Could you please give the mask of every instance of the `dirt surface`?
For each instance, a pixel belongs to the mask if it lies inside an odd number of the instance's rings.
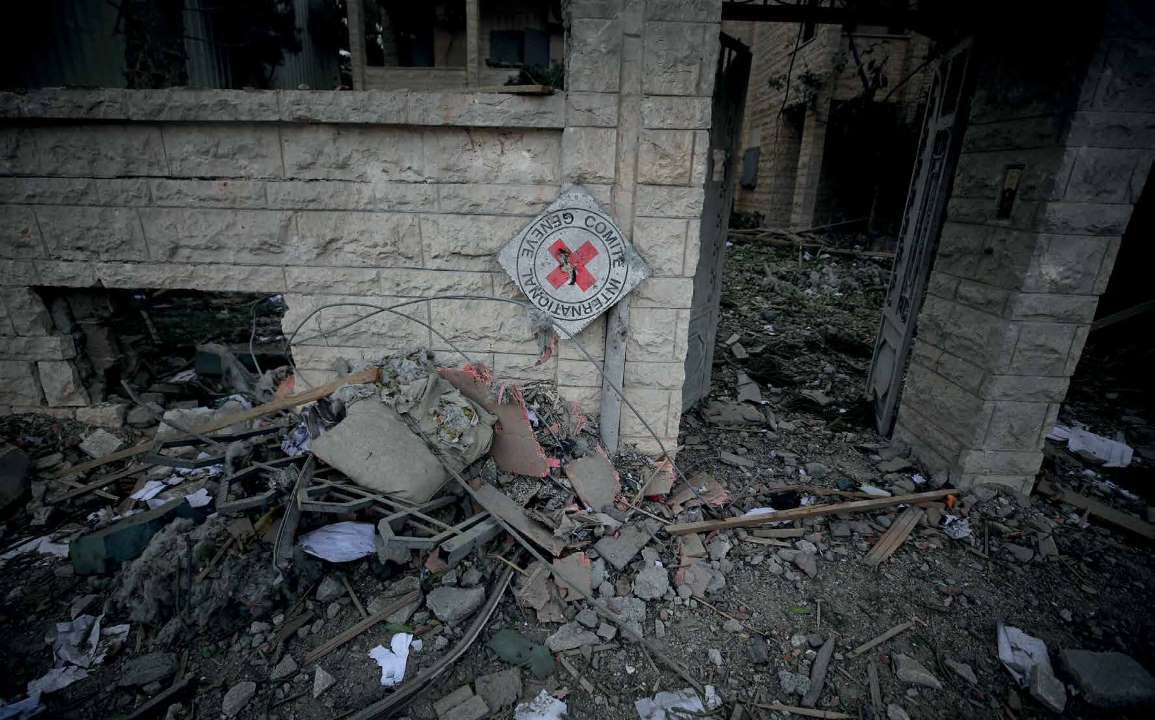
[[[957,493],[955,507],[936,503],[893,557],[874,570],[861,561],[902,509],[805,520],[796,538],[765,538],[748,529],[701,536],[707,556],[691,559],[680,542],[659,531],[621,572],[606,566],[593,594],[611,604],[640,593],[638,574],[661,564],[670,588],[645,601],[639,628],[653,650],[624,639],[623,631],[557,654],[553,672],[540,680],[521,670],[521,700],[545,690],[565,700],[572,718],[636,719],[635,701],[689,684],[665,663],[671,659],[727,701],[712,717],[729,718],[740,703],[747,718],[789,718],[758,704],[802,702],[788,687],[808,675],[822,642],[833,638],[834,652],[816,708],[857,718],[888,717],[887,705],[900,706],[911,718],[1024,718],[1053,716],[1003,669],[996,650],[996,628],[1001,622],[1044,640],[1055,662],[1061,649],[1118,650],[1155,669],[1155,620],[1148,608],[1155,572],[1148,545],[1042,497],[1017,498],[982,489]],[[96,595],[81,612],[105,616],[105,626],[129,623],[127,640],[84,678],[44,698],[48,717],[97,718],[127,715],[171,686],[178,673],[196,684],[154,714],[172,719],[221,716],[225,694],[246,680],[255,683],[255,695],[237,712],[237,718],[342,718],[390,695],[369,652],[400,630],[416,633],[424,647],[410,655],[407,680],[432,665],[460,641],[472,617],[442,623],[424,604],[395,615],[309,665],[305,655],[361,620],[362,613],[344,590],[318,600],[318,587],[344,576],[368,613],[377,611],[407,589],[491,588],[506,567],[497,555],[530,570],[532,562],[504,535],[447,573],[417,555],[408,567],[367,559],[331,565],[296,551],[287,578],[276,577],[270,544],[255,536],[234,545],[223,517],[200,524],[180,519],[152,539],[149,555],[112,574],[77,576],[68,560],[30,552],[4,561],[0,611],[0,650],[9,671],[0,678],[0,697],[12,703],[56,664],[47,636],[56,623],[68,622],[78,597]],[[886,261],[844,255],[818,257],[738,241],[730,250],[711,399],[684,416],[678,465],[701,489],[712,476],[730,498],[709,511],[720,516],[833,501],[868,486],[899,494],[939,484],[869,429],[861,394],[887,275]],[[436,718],[432,702],[483,676],[513,667],[489,647],[498,632],[512,628],[534,643],[545,643],[561,626],[507,592],[475,644],[402,712],[403,717]],[[1122,491],[1129,472],[1098,469],[1051,443],[1044,475],[1126,510],[1142,513],[1143,503]],[[76,445],[91,429],[74,422],[21,416],[0,421],[3,440],[41,459],[58,452],[75,463]],[[28,507],[9,514],[0,543],[5,550],[37,535],[72,537],[96,520],[89,515],[107,503],[96,498],[60,507],[37,524]],[[502,475],[485,466],[479,473],[515,497],[527,483],[543,514],[569,504],[569,485],[559,473],[546,482]],[[634,510],[620,502],[612,517],[641,528],[650,517],[687,522],[709,516],[700,508],[671,509],[661,498],[648,498]],[[753,378],[764,401],[745,403],[745,420],[720,424],[709,408],[736,399],[739,372]],[[543,442],[549,457],[579,457],[590,451],[597,427],[562,432]],[[624,496],[634,502],[654,465],[634,454],[615,458]],[[902,681],[894,671],[898,654],[912,657],[942,684],[939,690]],[[1088,389],[1063,413],[1103,424],[1112,414]],[[696,562],[724,579],[724,587],[694,596],[682,565]],[[1064,717],[1142,717],[1143,711],[1096,709],[1071,692]],[[142,655],[173,652],[174,671],[137,685]],[[600,556],[589,543],[607,530],[586,528],[571,533],[596,566]],[[951,540],[940,526],[948,515],[970,522],[971,536]],[[903,622],[910,628],[854,657],[853,649]],[[319,699],[311,693],[318,664],[336,681]],[[882,704],[874,708],[868,681],[868,666],[877,667]],[[561,619],[575,620],[585,601],[560,604]],[[286,656],[299,667],[276,681],[269,677]],[[977,682],[964,679],[949,663],[969,665]],[[813,578],[795,556],[814,556]],[[117,430],[130,443],[139,430]],[[508,706],[490,716],[513,717]],[[1126,414],[1143,418],[1144,404]]]

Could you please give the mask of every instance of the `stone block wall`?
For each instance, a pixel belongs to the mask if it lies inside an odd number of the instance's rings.
[[[1084,25],[1057,29],[1068,52],[1061,60],[1036,48],[990,41],[977,47],[978,83],[926,299],[918,320],[917,333],[895,430],[931,468],[950,470],[962,488],[974,482],[999,483],[1029,493],[1041,461],[1044,438],[1054,424],[1095,315],[1098,296],[1104,292],[1124,230],[1155,156],[1154,55],[1150,49],[1154,29],[1129,14],[1127,2],[1113,3],[1102,38],[1087,30],[1102,26],[1102,18],[1083,18]],[[1008,218],[998,218],[999,197],[1008,168],[1022,169],[1017,198]]]
[[[768,226],[801,228],[813,226],[822,182],[825,145],[831,102],[860,97],[864,89],[849,47],[849,36],[840,25],[818,25],[811,40],[800,41],[798,24],[730,22],[723,29],[752,47],[753,60],[744,121],[742,149],[761,148],[756,187],[737,189],[735,206],[740,211],[762,213]],[[904,35],[886,34],[883,29],[862,27],[853,33],[856,52],[865,67],[879,66],[888,83],[878,96],[898,105],[906,122],[919,123],[918,111],[931,73],[918,71],[930,51],[930,39],[915,33]],[[784,101],[794,108],[791,114],[781,114]],[[787,73],[790,79],[788,94],[786,88]]]
[[[567,185],[583,184],[608,208],[651,266],[654,275],[633,293],[624,390],[668,447],[676,446],[686,333],[696,265],[721,2],[576,1],[569,3],[567,91],[544,97],[448,91],[380,91],[46,90],[0,97],[0,409],[58,411],[90,402],[75,380],[76,345],[68,333],[55,329],[31,287],[156,288],[282,293],[289,308],[282,325],[288,334],[305,321],[293,344],[294,359],[309,384],[330,379],[337,362],[425,344],[450,357],[456,347],[510,379],[555,379],[563,393],[596,415],[601,394],[600,375],[569,341],[541,368],[524,310],[511,304],[425,299],[449,293],[523,299],[496,263],[495,253]],[[370,309],[344,306],[311,311],[335,303],[410,303],[402,311],[430,327],[385,313],[343,330],[331,330]],[[647,450],[657,448],[631,412],[623,409],[622,438]],[[605,353],[604,319],[583,330],[579,340],[599,364]]]

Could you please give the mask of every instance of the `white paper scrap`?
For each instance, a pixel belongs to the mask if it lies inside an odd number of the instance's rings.
[[[381,668],[381,686],[390,687],[401,682],[404,678],[409,650],[414,635],[406,633],[395,633],[391,640],[391,650],[379,645],[369,651],[369,656],[378,662]]]
[[[375,528],[371,523],[344,521],[319,528],[306,534],[300,538],[300,545],[307,553],[331,562],[350,562],[367,556],[375,552],[374,539]]]
[[[999,658],[1021,687],[1026,687],[1029,680],[1031,669],[1037,665],[1043,666],[1048,673],[1052,672],[1047,647],[1044,641],[1027,634],[1018,628],[1003,625],[999,623],[997,630],[997,641]]]

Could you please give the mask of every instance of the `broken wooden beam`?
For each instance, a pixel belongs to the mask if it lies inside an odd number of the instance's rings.
[[[306,667],[350,641],[378,623],[384,622],[388,617],[403,608],[420,601],[421,596],[419,592],[414,591],[399,597],[378,612],[348,628],[307,653],[304,658],[303,663]]]
[[[906,540],[916,525],[921,521],[925,514],[923,509],[913,506],[906,509],[882,536],[864,558],[863,563],[871,567],[876,567],[893,555]]]
[[[715,530],[752,527],[838,513],[870,511],[902,504],[913,505],[942,499],[958,491],[952,489],[943,489],[912,494],[797,508],[774,513],[742,516],[733,518],[677,524],[665,525],[666,532],[672,535],[680,535],[692,533],[707,533]]]
[[[907,630],[914,624],[908,621],[895,626],[880,635],[853,649],[846,657],[853,658],[860,655]]]
[[[345,385],[375,382],[378,376],[378,368],[371,368],[347,375],[308,391],[258,406],[226,417],[218,418],[202,426],[190,428],[201,434],[206,434],[229,427],[236,424],[256,419],[326,397]],[[157,445],[153,439],[67,469],[53,478],[58,480],[87,472],[98,467],[114,462],[131,458],[150,452]],[[177,437],[192,437],[183,434]],[[173,440],[173,436],[166,439]]]
[[[1092,515],[1106,522],[1134,533],[1148,539],[1155,539],[1155,525],[1146,522],[1137,517],[1111,507],[1099,501],[1072,491],[1066,490],[1058,487],[1048,482],[1044,481],[1039,483],[1038,488],[1039,492],[1060,501],[1088,511]]]

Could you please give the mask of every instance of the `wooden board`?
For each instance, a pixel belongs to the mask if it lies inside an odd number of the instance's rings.
[[[857,512],[874,510],[902,504],[916,504],[939,500],[957,492],[952,488],[905,495],[797,508],[776,513],[737,517],[722,520],[706,521],[666,525],[665,530],[672,535],[679,535],[725,529],[752,527],[774,523],[845,512]]]
[[[524,536],[538,545],[545,548],[555,557],[560,557],[566,543],[559,538],[555,537],[549,529],[529,518],[520,506],[499,490],[491,485],[483,484],[479,488],[473,489],[472,494],[475,500],[489,513],[503,520]]]
[[[911,506],[905,510],[884,534],[865,557],[863,563],[872,567],[876,567],[893,555],[906,540],[916,525],[921,521],[925,514],[923,509]]]
[[[1067,490],[1062,489],[1048,482],[1039,482],[1038,488],[1039,492],[1060,501],[1088,511],[1094,516],[1113,525],[1130,531],[1148,539],[1155,539],[1155,526],[1142,520],[1136,516],[1120,511],[1092,498]]]
[[[190,428],[201,434],[208,434],[235,424],[252,420],[326,397],[345,385],[352,384],[362,384],[376,381],[378,372],[377,368],[371,368],[345,376],[303,393],[278,400],[215,420],[202,426]],[[55,477],[57,480],[83,473],[110,463],[135,457],[150,451],[155,447],[155,441],[150,440],[119,451],[70,468]],[[185,435],[166,438],[172,440],[181,437],[192,437]]]

